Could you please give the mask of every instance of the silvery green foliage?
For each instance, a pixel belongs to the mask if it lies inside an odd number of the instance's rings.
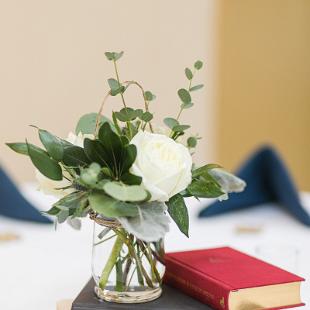
[[[73,218],[69,217],[67,218],[67,222],[73,229],[78,230],[82,229],[81,228],[81,220],[77,218]]]
[[[118,219],[124,228],[130,233],[136,236],[137,238],[147,242],[155,242],[159,240],[164,237],[169,230],[170,218],[166,215],[167,207],[164,203],[156,202],[152,202],[148,203],[145,203],[138,206],[139,210],[139,215],[135,217],[119,217]]]
[[[246,186],[246,184],[243,180],[228,172],[220,168],[214,168],[209,171],[209,174],[220,184],[222,191],[226,193],[218,198],[220,201],[229,199],[228,198],[228,193],[235,193],[242,192]]]

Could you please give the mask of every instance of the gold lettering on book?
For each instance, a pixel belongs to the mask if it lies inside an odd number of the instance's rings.
[[[169,277],[175,280],[175,281],[180,283],[186,286],[196,292],[206,297],[211,300],[215,300],[213,299],[215,298],[213,294],[203,289],[202,289],[189,281],[182,278],[176,275],[171,273],[172,272],[166,272]]]
[[[225,308],[225,300],[223,296],[220,300],[220,304],[222,308]]]

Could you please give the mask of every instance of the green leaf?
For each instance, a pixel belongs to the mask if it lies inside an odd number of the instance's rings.
[[[122,51],[118,53],[116,52],[105,52],[105,56],[106,56],[108,60],[112,61],[116,61],[122,57],[124,53],[123,51]]]
[[[114,60],[114,53],[112,52],[105,52],[105,57],[106,55],[107,59],[111,61],[112,60]]]
[[[141,118],[142,114],[143,116],[144,111],[141,109],[136,109],[135,112],[135,114],[137,118]]]
[[[183,109],[187,109],[191,108],[194,104],[192,103],[182,103],[181,108]]]
[[[80,177],[83,183],[92,187],[92,186],[96,186],[95,185],[98,180],[99,174],[101,172],[101,168],[99,164],[95,162],[94,162],[87,168],[82,169]]]
[[[144,94],[145,100],[150,101],[155,100],[156,98],[156,96],[150,91],[145,91]]]
[[[142,116],[140,118],[142,121],[147,122],[151,121],[153,118],[153,114],[147,111],[148,112],[144,112]]]
[[[164,121],[165,124],[171,129],[176,126],[180,124],[179,123],[176,119],[172,118],[165,118]]]
[[[89,196],[89,200],[90,206],[92,210],[106,217],[114,218],[115,217],[133,217],[138,215],[139,211],[138,212],[138,207],[134,204],[127,203],[120,201],[114,199],[108,196],[101,193],[94,192]]]
[[[6,143],[7,146],[17,153],[24,155],[28,155],[28,150],[27,143],[19,142],[15,142],[17,143]],[[31,146],[35,147],[34,145]],[[29,145],[31,145],[30,143]]]
[[[177,194],[170,198],[168,202],[166,203],[168,207],[168,212],[179,228],[181,232],[185,234],[188,238],[189,222],[189,218],[187,208],[183,198],[180,194]]]
[[[127,146],[129,144],[129,140],[125,135],[121,135],[120,138],[123,145],[123,146]]]
[[[114,52],[114,57],[115,61],[119,60],[123,55],[125,53],[122,51],[118,53],[116,52]]]
[[[75,132],[77,135],[81,132],[83,134],[94,134],[96,127],[96,122],[98,114],[96,113],[90,113],[82,116],[79,120],[76,127]],[[99,126],[100,126],[104,123],[109,123],[112,127],[113,129],[113,125],[112,123],[109,119],[104,116],[99,116]]]
[[[81,200],[86,199],[84,198],[88,195],[84,192],[77,191],[69,194],[57,201],[57,202],[53,204],[53,207],[64,207],[69,209],[73,208],[77,208],[80,206],[81,202]]]
[[[53,135],[47,131],[42,129],[39,129],[39,136],[42,143],[50,156],[57,161],[61,161],[63,157],[64,148],[61,139]]]
[[[131,233],[139,239],[148,242],[154,242],[158,241],[164,237],[169,230],[169,225],[170,221],[169,217],[166,213],[166,205],[161,202],[156,201],[152,202],[143,203],[138,205],[139,211],[138,216],[129,218],[122,217],[118,218],[123,227],[127,232]]]
[[[189,137],[187,140],[187,146],[190,148],[195,148],[197,145],[197,138],[195,137]]]
[[[137,116],[137,114],[140,115],[140,110],[138,110],[138,111],[131,108],[123,108],[118,112],[114,112],[117,119],[123,122],[126,122],[134,120]]]
[[[71,217],[68,217],[67,220],[67,225],[68,223],[70,227],[71,225],[71,227],[76,230],[80,230],[81,228],[81,226],[82,224],[80,219]]]
[[[97,140],[93,140],[86,138],[84,141],[84,151],[88,159],[92,162],[97,163],[101,166],[105,166],[111,170],[113,169],[113,163],[111,163],[110,157],[101,142]]]
[[[182,102],[186,104],[191,103],[191,97],[190,93],[185,89],[183,88],[178,90],[178,95]]]
[[[64,223],[70,215],[69,212],[69,210],[61,210],[57,215],[57,220],[59,224]]]
[[[126,184],[131,185],[140,185],[142,182],[142,177],[138,176],[135,175],[128,172],[124,174],[121,177],[121,181]]]
[[[137,154],[137,149],[135,145],[131,144],[127,145],[123,148],[121,159],[121,174],[125,173],[130,169],[136,158]]]
[[[119,126],[117,118],[115,112],[112,112],[112,118],[115,129],[118,134],[121,135],[122,133],[120,126]]]
[[[44,213],[55,216],[56,215],[62,210],[58,208],[53,206],[53,207],[46,212],[42,212]]]
[[[200,70],[202,68],[203,64],[203,62],[199,60],[197,60],[194,65],[194,67],[198,70]]]
[[[50,179],[55,180],[57,181],[62,180],[62,171],[61,167],[54,159],[50,158],[48,154],[43,150],[33,145],[29,144],[27,144],[29,157],[36,168],[45,176]]]
[[[113,198],[122,201],[133,202],[137,202],[144,201],[148,198],[149,194],[148,193],[142,186],[136,185],[127,185],[117,182],[109,182],[105,184],[103,188],[106,193]]]
[[[117,94],[122,93],[125,91],[125,87],[121,85],[118,81],[112,78],[110,78],[109,80],[108,78],[108,83],[111,89],[111,94],[112,96],[116,96]]]
[[[109,124],[105,123],[100,127],[98,135],[104,150],[104,154],[105,160],[108,164],[108,166],[112,168],[117,177],[120,173],[119,169],[122,157],[122,152],[123,146],[122,141],[118,135],[114,132],[112,130]]]
[[[193,76],[193,75],[192,71],[188,68],[185,68],[185,74],[188,80],[192,80]]]
[[[115,90],[119,89],[121,86],[121,85],[116,79],[112,78],[110,78],[109,80],[108,78],[108,83],[112,91]]]
[[[220,185],[219,185],[210,175],[208,179],[203,179],[195,180],[195,178],[189,186],[188,185],[187,191],[193,196],[203,198],[215,198],[220,196],[224,194],[221,189]]]
[[[216,168],[223,168],[220,165],[216,164],[208,164],[206,165],[205,165],[196,169],[192,172],[192,177],[195,178],[205,174],[209,172],[209,170]]]
[[[64,149],[63,162],[66,165],[72,167],[76,167],[85,166],[89,164],[90,162],[84,151],[84,149],[78,146],[69,146]]]
[[[198,90],[204,87],[204,85],[203,84],[200,84],[196,85],[190,88],[190,92]]]
[[[175,126],[171,129],[175,132],[182,132],[190,128],[190,125],[177,125]]]

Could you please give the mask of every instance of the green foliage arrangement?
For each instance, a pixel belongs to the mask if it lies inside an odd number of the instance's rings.
[[[136,238],[146,246],[151,242],[157,242],[164,237],[169,228],[169,215],[184,235],[189,236],[189,218],[186,203],[186,197],[226,199],[228,193],[242,191],[245,185],[244,181],[223,170],[218,164],[209,164],[196,168],[191,159],[200,138],[200,136],[188,134],[191,125],[182,123],[181,114],[194,106],[193,99],[194,93],[203,88],[203,84],[194,84],[194,79],[204,64],[199,60],[194,63],[192,68],[184,69],[188,86],[178,90],[177,94],[180,104],[176,117],[168,117],[163,120],[166,129],[156,127],[153,123],[153,115],[152,110],[156,97],[151,90],[144,90],[140,83],[130,80],[121,82],[118,67],[118,63],[124,52],[106,52],[105,56],[113,65],[116,77],[107,79],[109,90],[98,113],[90,113],[81,117],[75,129],[75,134],[71,133],[67,139],[63,139],[43,129],[36,127],[42,146],[36,146],[27,141],[7,144],[15,152],[29,157],[36,169],[41,188],[46,192],[53,193],[60,198],[46,214],[55,217],[58,223],[68,222],[75,227],[80,227],[79,219],[89,215],[93,219],[101,219],[119,224],[112,227],[119,238],[117,242],[125,243]],[[126,92],[132,85],[140,89],[144,105],[143,109],[135,109],[128,106],[125,99]],[[104,105],[109,96],[116,96],[120,98],[123,106],[121,110],[113,112],[110,119],[102,115]],[[101,287],[105,287],[107,276],[102,276]],[[114,260],[109,266],[115,266],[117,254]]]

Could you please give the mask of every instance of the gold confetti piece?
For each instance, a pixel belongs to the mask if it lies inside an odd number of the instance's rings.
[[[250,226],[242,225],[238,225],[237,227],[236,225],[235,232],[238,234],[256,234],[262,232],[262,226]]]
[[[0,233],[0,242],[6,242],[18,240],[20,239],[20,236],[14,233],[7,232],[5,233]]]

